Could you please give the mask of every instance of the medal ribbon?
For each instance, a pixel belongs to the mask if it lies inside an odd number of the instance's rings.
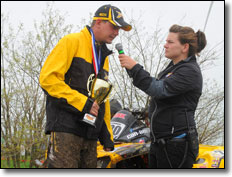
[[[97,49],[95,43],[95,37],[91,28],[90,30],[92,38],[92,52],[93,64],[96,76],[97,76],[98,72],[99,72],[100,66],[101,60],[100,62],[101,58],[101,52],[99,48],[99,54],[98,56]]]

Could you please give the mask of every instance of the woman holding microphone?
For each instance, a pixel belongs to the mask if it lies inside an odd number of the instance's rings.
[[[151,125],[151,146],[149,156],[149,164],[150,168],[192,168],[198,154],[199,147],[198,138],[194,116],[197,105],[202,92],[202,76],[200,68],[197,63],[195,55],[197,55],[203,50],[206,45],[206,38],[204,33],[198,30],[195,34],[193,29],[189,27],[183,27],[178,25],[174,25],[170,27],[165,46],[165,57],[171,60],[168,66],[161,72],[159,74],[157,78],[153,77],[139,64],[130,57],[123,54],[119,55],[121,66],[127,69],[130,76],[133,80],[133,84],[151,97],[150,107],[149,109]]]

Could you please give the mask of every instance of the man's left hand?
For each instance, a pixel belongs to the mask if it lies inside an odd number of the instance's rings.
[[[104,148],[104,151],[108,151],[107,152],[111,151],[111,148]]]

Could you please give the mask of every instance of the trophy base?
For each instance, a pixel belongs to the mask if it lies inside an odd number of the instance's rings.
[[[90,114],[85,113],[87,114],[84,115],[83,122],[84,122],[96,128],[95,121],[96,121],[96,117]]]

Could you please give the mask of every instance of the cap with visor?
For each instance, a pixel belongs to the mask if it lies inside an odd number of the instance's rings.
[[[102,20],[106,20],[110,22],[114,25],[119,27],[126,31],[130,31],[132,28],[132,26],[124,21],[122,13],[120,9],[114,6],[111,6],[109,3],[108,5],[104,5],[99,8],[95,13],[95,17],[94,15],[93,20],[102,19]]]

